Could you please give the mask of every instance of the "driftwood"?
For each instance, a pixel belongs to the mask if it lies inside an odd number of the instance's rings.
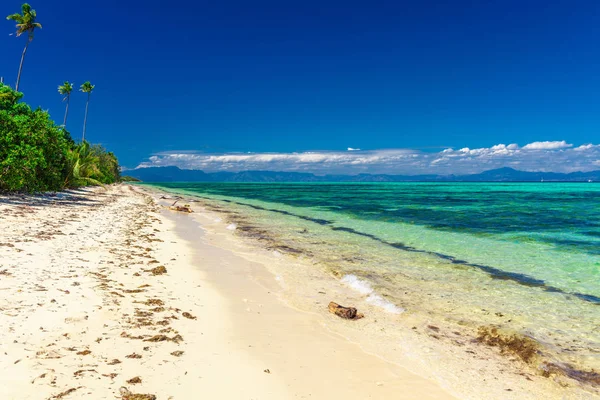
[[[346,319],[355,320],[363,318],[365,316],[362,314],[357,312],[357,309],[353,307],[345,307],[338,304],[334,302],[330,302],[328,306],[330,312],[342,318]]]
[[[181,212],[192,213],[193,211],[190,206],[190,205],[187,204],[183,206],[173,206],[169,207],[169,209],[174,211]]]

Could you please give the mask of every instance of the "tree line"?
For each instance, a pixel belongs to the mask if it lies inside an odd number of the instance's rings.
[[[27,34],[27,40],[21,56],[15,88],[0,82],[0,191],[22,191],[26,192],[55,190],[90,185],[110,184],[120,180],[120,170],[116,156],[99,145],[90,145],[85,139],[90,98],[95,86],[88,81],[80,85],[80,91],[87,95],[83,130],[81,142],[75,143],[66,127],[73,84],[66,81],[57,88],[66,104],[63,124],[59,126],[50,117],[48,113],[40,108],[33,109],[25,103],[20,101],[24,94],[18,91],[20,84],[25,56],[34,36],[34,31],[43,27],[37,20],[36,11],[28,4],[22,4],[21,13],[8,15],[7,20],[16,22],[16,38]]]

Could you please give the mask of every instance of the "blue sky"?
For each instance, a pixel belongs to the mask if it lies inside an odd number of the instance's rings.
[[[37,33],[27,55],[21,85],[26,101],[50,111],[55,120],[62,120],[64,106],[55,88],[67,78],[78,85],[88,79],[97,86],[92,98],[87,136],[90,141],[99,142],[115,152],[124,166],[173,165],[211,170],[272,169],[329,172],[467,173],[504,165],[525,169],[566,171],[600,169],[600,146],[582,146],[600,142],[600,3],[591,1],[369,1],[156,1],[119,1],[31,0],[44,28]],[[0,21],[0,73],[9,84],[15,80],[24,38],[9,36],[14,27],[10,21]],[[73,99],[68,127],[76,139],[80,137],[86,96],[78,93]],[[20,1],[5,0],[0,7],[5,16],[20,9]]]

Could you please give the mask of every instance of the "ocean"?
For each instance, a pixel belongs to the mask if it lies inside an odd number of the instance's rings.
[[[532,338],[540,345],[547,361],[565,366],[567,370],[588,371],[600,369],[600,185],[563,183],[254,183],[169,183],[156,185],[163,189],[200,198],[220,211],[229,213],[229,220],[238,235],[246,237],[271,250],[309,260],[314,266],[338,278],[340,283],[365,296],[367,302],[390,314],[421,316],[429,321],[442,321],[450,326],[477,328],[484,326],[494,326]]]

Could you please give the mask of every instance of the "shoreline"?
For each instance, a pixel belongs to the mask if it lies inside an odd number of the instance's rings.
[[[194,246],[194,265],[207,265],[203,270],[212,286],[225,297],[234,329],[233,341],[240,350],[248,352],[267,366],[272,375],[278,373],[290,390],[289,397],[334,398],[360,399],[369,398],[400,398],[449,399],[454,398],[434,383],[373,355],[365,353],[359,346],[322,327],[322,315],[302,311],[289,305],[282,298],[281,289],[271,273],[259,262],[249,260],[230,250],[222,247],[210,233],[203,233],[198,236],[198,218],[193,214],[175,214],[168,217],[176,221],[175,232]],[[205,229],[205,220],[200,228]]]
[[[73,398],[123,398],[123,387],[131,393],[147,394],[149,399],[184,399],[197,397],[283,399],[309,395],[313,398],[406,398],[443,399],[452,397],[431,380],[424,379],[397,365],[365,352],[357,345],[322,328],[322,316],[297,310],[281,302],[275,283],[260,264],[251,263],[233,252],[210,244],[214,237],[207,233],[202,234],[194,220],[159,208],[149,195],[131,186],[118,185],[105,188],[83,189],[53,196],[16,196],[0,198],[0,288],[3,294],[0,306],[0,328],[3,334],[0,350],[6,354],[0,362],[4,373],[0,379],[0,397],[6,399]]]
[[[152,191],[163,194],[184,196],[197,212],[191,215],[204,218],[204,223],[221,247],[230,249],[248,259],[264,265],[277,279],[285,302],[298,309],[321,315],[324,328],[358,344],[366,353],[375,354],[438,383],[460,398],[489,399],[501,398],[536,399],[541,397],[578,399],[597,398],[598,394],[594,387],[581,386],[558,375],[544,376],[543,371],[532,365],[525,364],[515,356],[499,354],[498,349],[480,344],[475,339],[479,333],[459,326],[445,325],[440,320],[425,318],[410,311],[397,318],[365,303],[365,297],[341,282],[339,276],[326,274],[306,257],[292,253],[273,251],[263,244],[264,237],[254,238],[251,229],[258,229],[256,233],[262,232],[243,216],[244,210],[231,209],[227,204],[196,197],[191,193],[168,190],[158,187],[150,187]],[[353,305],[366,310],[370,318],[350,324],[343,324],[327,317],[324,301],[317,293],[327,291],[327,301],[338,299],[343,305]]]

